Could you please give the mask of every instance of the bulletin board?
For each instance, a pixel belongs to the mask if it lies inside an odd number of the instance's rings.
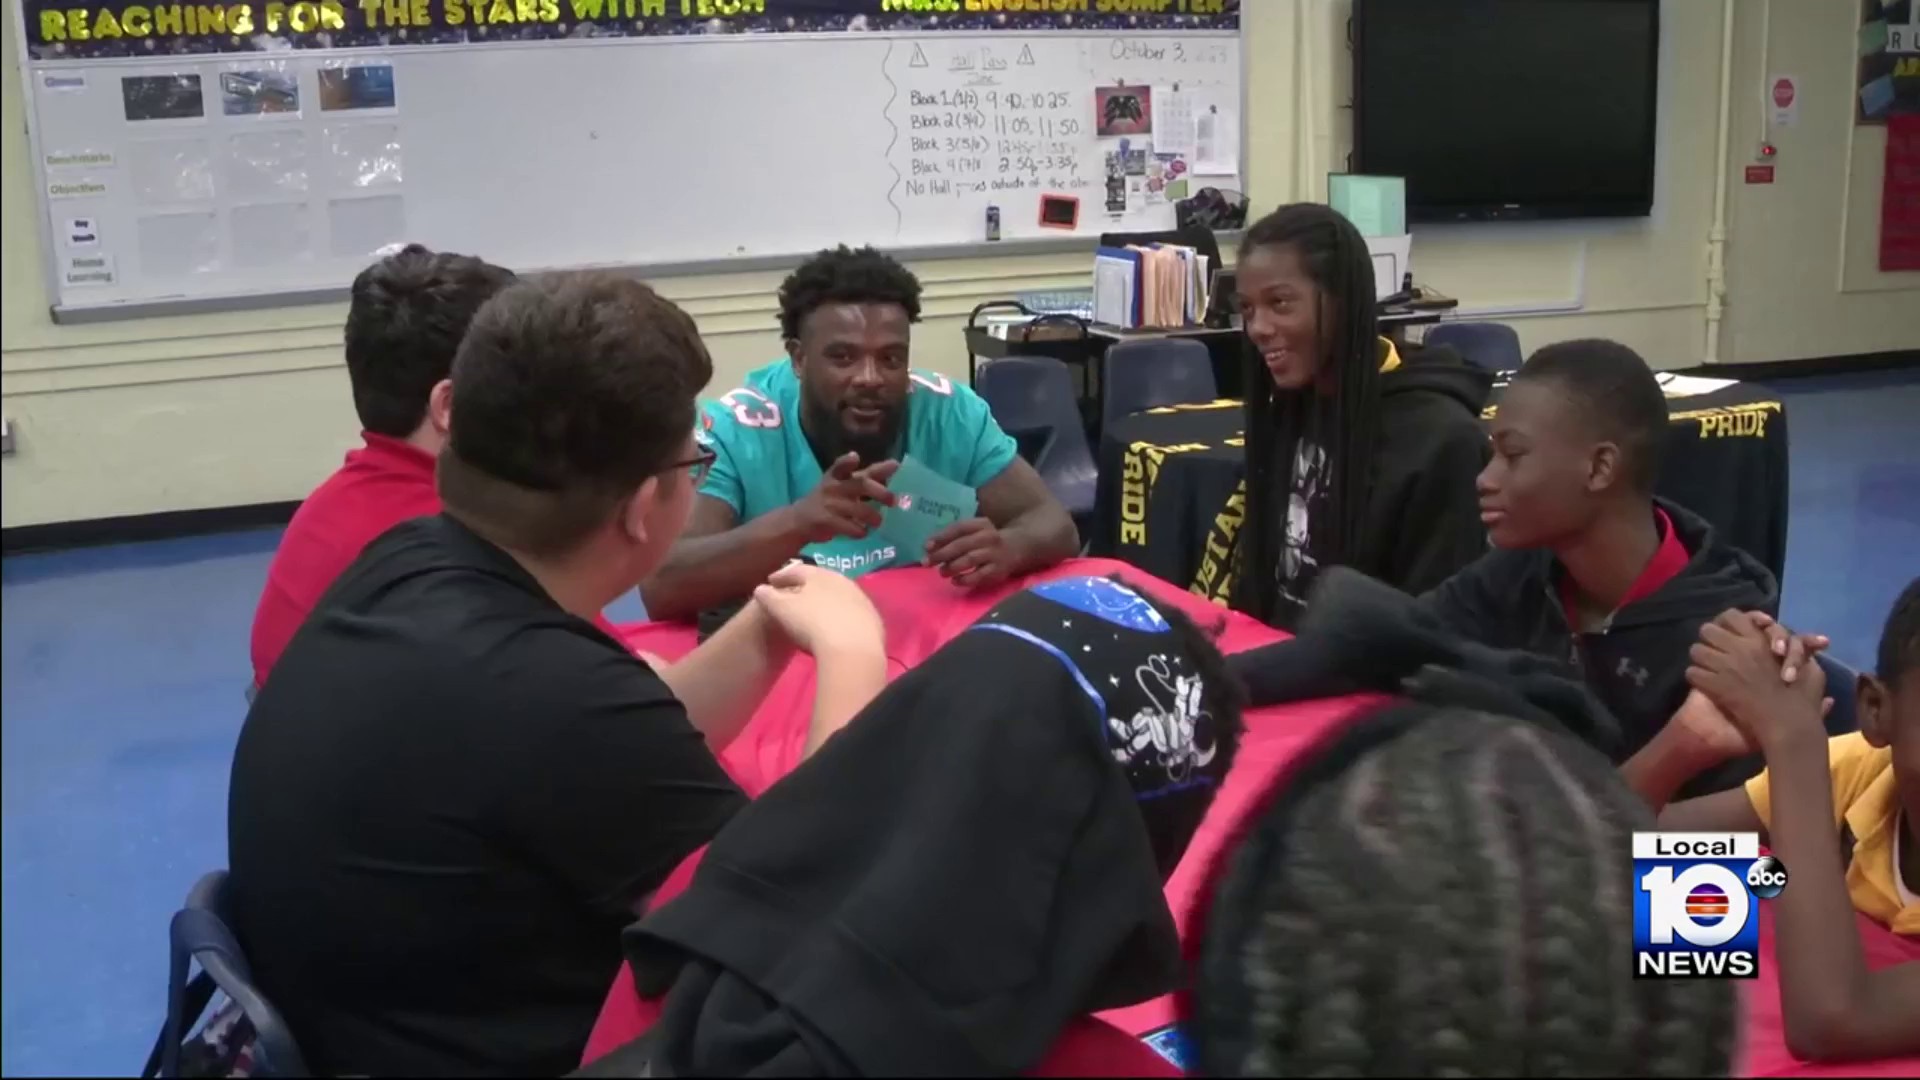
[[[19,0],[31,141],[44,216],[56,318],[71,320],[332,299],[381,248],[402,241],[473,253],[524,272],[581,267],[638,267],[666,273],[752,269],[837,243],[873,243],[913,257],[1040,250],[1063,234],[1040,215],[1041,196],[1071,196],[1081,207],[1072,234],[1171,228],[1174,202],[1205,185],[1243,191],[1241,50],[1238,0],[1089,0],[1042,5],[1002,0],[251,0],[226,3]],[[996,215],[1000,247],[984,246]]]

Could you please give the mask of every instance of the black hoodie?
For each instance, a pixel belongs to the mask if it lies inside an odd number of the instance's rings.
[[[1486,531],[1480,520],[1475,480],[1490,456],[1490,446],[1481,415],[1491,392],[1492,374],[1469,364],[1450,348],[1414,346],[1400,351],[1400,365],[1380,375],[1380,416],[1366,528],[1349,566],[1415,594],[1432,588],[1488,551]]]
[[[1688,656],[1702,625],[1728,609],[1778,614],[1778,585],[1771,572],[1745,552],[1718,542],[1708,522],[1677,504],[1656,498],[1691,557],[1681,572],[1647,597],[1624,605],[1599,632],[1574,634],[1559,592],[1561,570],[1551,551],[1493,551],[1422,598],[1422,605],[1454,631],[1498,648],[1521,649],[1560,660],[1580,675],[1621,724],[1624,756],[1630,756],[1654,736],[1686,699]],[[1757,772],[1761,763],[1756,757],[1733,762],[1699,777],[1680,793],[1685,797],[1723,789]]]
[[[1770,571],[1742,551],[1718,543],[1706,521],[1671,502],[1655,500],[1669,517],[1691,557],[1684,570],[1650,595],[1620,608],[1603,631],[1576,635],[1570,627],[1558,590],[1560,571],[1556,558],[1547,550],[1497,550],[1489,553],[1420,598],[1417,606],[1433,624],[1462,639],[1501,650],[1523,651],[1545,659],[1583,681],[1618,722],[1621,732],[1617,745],[1606,748],[1618,763],[1629,757],[1657,733],[1686,698],[1688,654],[1703,624],[1729,608],[1777,613],[1778,587]],[[1230,657],[1231,666],[1247,683],[1254,705],[1270,704],[1299,692],[1305,667],[1325,665],[1287,641]],[[1679,795],[1689,797],[1731,787],[1757,772],[1762,763],[1757,755],[1732,762],[1696,777]],[[1325,693],[1357,688],[1316,678],[1315,688]]]
[[[815,755],[740,813],[706,851],[688,889],[626,931],[624,943],[640,996],[664,999],[659,1020],[649,1031],[582,1071],[603,1076],[737,1075],[1017,1075],[1034,1065],[1074,1016],[1144,1001],[1174,988],[1179,972],[1179,940],[1162,889],[1232,762],[1231,717],[1212,718],[1202,638],[1182,634],[1141,594],[1101,578],[1052,580],[1010,597],[889,688]]]
[[[1446,347],[1397,349],[1381,339],[1376,423],[1369,453],[1369,494],[1340,563],[1414,594],[1431,588],[1487,551],[1486,532],[1479,518],[1475,480],[1490,456],[1490,443],[1480,415],[1490,393],[1492,374],[1471,366]],[[1278,628],[1292,629],[1298,622],[1325,552],[1318,532],[1332,509],[1328,482],[1322,453],[1306,454],[1296,447],[1291,468],[1269,470],[1263,478],[1251,467],[1246,485],[1270,485],[1249,493],[1247,513],[1271,524],[1265,538],[1250,522],[1235,535],[1233,606]],[[1288,410],[1275,404],[1275,424],[1283,426],[1302,421],[1281,418]],[[1276,440],[1274,453],[1296,444],[1290,432]],[[1293,485],[1282,492],[1270,488],[1290,476]]]

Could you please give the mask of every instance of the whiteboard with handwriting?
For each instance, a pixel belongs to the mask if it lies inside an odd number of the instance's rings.
[[[340,289],[382,243],[408,241],[479,255],[523,271],[592,266],[641,266],[799,254],[841,242],[911,248],[982,242],[988,206],[999,208],[1002,239],[1059,234],[1038,224],[1042,194],[1078,195],[1081,233],[1172,227],[1171,201],[1136,198],[1125,213],[1107,212],[1108,156],[1118,141],[1096,135],[1095,87],[1119,84],[1173,87],[1241,108],[1241,49],[1238,34],[936,33],[912,35],[729,36],[274,54],[272,75],[317,100],[323,73],[349,62],[392,65],[380,108],[349,116],[315,110],[270,117],[221,113],[132,125],[123,116],[122,81],[199,72],[210,86],[236,80],[234,57],[191,56],[32,66],[33,120],[60,307],[83,308]],[[1242,189],[1234,175],[1191,178],[1192,184]]]

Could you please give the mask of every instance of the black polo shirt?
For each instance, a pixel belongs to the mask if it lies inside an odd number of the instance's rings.
[[[237,925],[261,986],[286,1016],[312,1068],[337,1075],[560,1074],[573,1069],[621,961],[619,936],[637,899],[651,892],[686,855],[709,841],[745,802],[667,687],[647,666],[587,622],[567,613],[507,554],[445,515],[403,523],[374,542],[326,594],[285,651],[248,714],[235,755],[229,805],[230,862]]]

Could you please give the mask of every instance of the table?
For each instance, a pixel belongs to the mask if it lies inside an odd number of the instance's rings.
[[[875,572],[858,581],[884,617],[891,678],[914,666],[1008,594],[1033,582],[1064,576],[1121,572],[1160,601],[1180,607],[1206,626],[1225,615],[1220,648],[1236,653],[1286,636],[1237,613],[1223,612],[1188,592],[1105,559],[1078,559],[978,595],[960,591],[929,568],[905,568]],[[1183,940],[1193,932],[1194,906],[1210,869],[1286,768],[1332,731],[1358,718],[1381,699],[1357,696],[1249,709],[1236,761],[1165,890]],[[1819,1067],[1799,1062],[1785,1049],[1770,906],[1761,907],[1761,977],[1743,990],[1742,1038],[1736,1076],[1914,1076],[1920,1057]],[[754,772],[742,785],[754,795],[795,767],[812,709],[812,667],[799,657],[722,758],[731,771]],[[645,1030],[632,1016],[633,983],[624,970],[612,987],[589,1059]],[[674,659],[694,647],[697,631],[687,624],[649,623],[619,627],[619,635],[631,646]],[[1860,933],[1871,969],[1920,960],[1920,941],[1903,939],[1859,916]],[[1144,1037],[1177,1020],[1175,1000],[1163,997],[1099,1016],[1120,1030]],[[668,881],[668,887],[683,887],[691,869],[683,864]]]
[[[1228,562],[1244,511],[1244,420],[1239,401],[1153,409],[1117,421],[1100,438],[1098,492],[1090,545],[1091,553],[1120,559],[1156,577],[1181,583],[1200,594],[1224,602],[1232,585]],[[1721,539],[1748,552],[1780,577],[1784,569],[1788,506],[1787,427],[1782,401],[1761,387],[1728,381],[1662,376],[1669,397],[1671,429],[1658,493],[1700,514],[1714,526]],[[1506,383],[1496,382],[1491,417]]]
[[[1242,651],[1279,639],[1275,631],[1242,614],[1225,612],[1166,582],[1148,579],[1129,566],[1110,559],[1071,559],[1048,569],[977,593],[960,588],[929,567],[894,568],[865,575],[857,581],[880,614],[886,631],[885,647],[890,681],[912,668],[1010,594],[1033,583],[1068,576],[1107,576],[1118,573],[1159,599],[1179,607],[1209,628],[1226,617],[1217,645],[1227,652]],[[801,654],[789,664],[740,733],[719,755],[722,764],[749,795],[756,795],[800,762],[813,702],[814,668],[811,659]],[[615,636],[634,652],[650,654],[667,662],[677,661],[697,646],[698,631],[691,622],[630,623],[616,628]]]

